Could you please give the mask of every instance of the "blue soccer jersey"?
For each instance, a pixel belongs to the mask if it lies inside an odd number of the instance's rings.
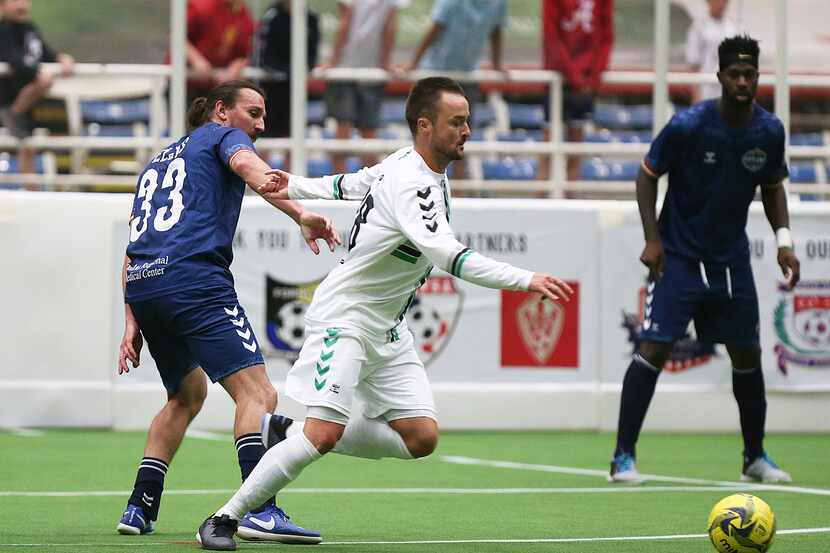
[[[130,260],[126,275],[126,301],[136,301],[157,297],[181,290],[219,285],[234,285],[229,268],[233,258],[232,243],[240,212],[245,185],[242,179],[230,169],[230,160],[236,153],[246,150],[255,151],[251,139],[241,130],[209,122],[158,153],[147,166],[139,178],[131,216],[129,242],[126,253]]]
[[[669,185],[659,220],[659,228],[664,248],[667,252],[707,263],[727,265],[737,261],[748,261],[748,240],[745,232],[748,210],[758,186],[773,185],[789,175],[784,156],[785,134],[781,120],[755,104],[751,119],[745,127],[738,129],[728,128],[718,112],[718,100],[708,100],[675,115],[653,142],[643,164],[644,169],[654,177],[668,172]]]

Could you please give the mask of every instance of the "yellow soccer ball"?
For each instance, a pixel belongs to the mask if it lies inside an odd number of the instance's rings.
[[[764,553],[768,551],[772,544],[776,529],[774,513],[768,504],[759,498],[748,494],[739,493],[724,498],[717,503],[711,511],[708,520],[708,532],[712,543],[717,550],[722,553]]]

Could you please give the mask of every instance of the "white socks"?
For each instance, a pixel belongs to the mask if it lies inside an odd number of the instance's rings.
[[[319,459],[321,455],[308,439],[301,432],[295,433],[268,450],[239,489],[227,503],[216,512],[216,517],[225,514],[238,521],[251,509],[261,505],[265,500],[274,495],[297,477],[304,468],[315,460]]]
[[[413,458],[400,435],[383,418],[370,419],[358,414],[349,419],[342,436],[334,448],[333,452],[349,456],[376,459],[387,457],[405,459]]]

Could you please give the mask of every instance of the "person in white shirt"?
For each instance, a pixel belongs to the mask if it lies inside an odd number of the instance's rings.
[[[409,0],[339,0],[339,22],[330,60],[320,68],[338,67],[349,68],[379,68],[389,71],[397,32],[397,10],[408,5]],[[349,81],[329,81],[326,86],[325,98],[327,115],[337,120],[336,139],[351,139],[354,128],[358,129],[362,138],[376,138],[380,120],[380,104],[382,100],[385,83]],[[336,153],[332,157],[335,174],[345,172],[345,153]],[[369,165],[377,162],[377,156],[365,155],[362,163]]]
[[[685,52],[686,60],[691,70],[714,75],[718,72],[718,46],[726,38],[738,34],[738,28],[725,14],[729,0],[707,0],[708,8],[707,12],[694,20],[688,31]],[[721,85],[715,82],[700,85],[692,88],[692,102],[696,103],[703,100],[721,96]]]
[[[468,103],[460,84],[443,76],[422,79],[413,86],[406,103],[406,116],[415,144],[397,151],[377,165],[354,174],[309,179],[278,172],[287,184],[274,198],[361,200],[348,241],[348,253],[317,288],[306,316],[306,339],[295,364],[287,376],[286,394],[308,407],[304,425],[275,415],[271,418],[290,422],[277,439],[269,439],[269,450],[236,494],[200,526],[198,537],[204,549],[231,548],[238,520],[250,509],[294,480],[305,467],[329,451],[367,458],[419,458],[431,454],[437,445],[438,430],[436,410],[424,367],[416,353],[412,336],[407,327],[405,313],[419,287],[435,267],[484,287],[540,292],[548,301],[567,301],[573,292],[564,281],[544,273],[535,273],[487,258],[457,241],[450,225],[452,215],[446,166],[464,156],[464,145],[470,134]],[[265,435],[271,422],[266,416],[263,427]]]

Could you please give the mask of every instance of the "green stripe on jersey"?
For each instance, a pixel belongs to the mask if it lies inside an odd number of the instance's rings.
[[[342,192],[341,185],[344,175],[338,175],[334,178],[333,185],[333,198],[337,200],[342,200]]]
[[[414,264],[417,262],[417,258],[413,256],[403,252],[399,249],[391,251],[391,255],[409,263]]]
[[[461,278],[461,271],[463,264],[468,257],[473,253],[473,250],[469,250],[461,255],[457,262],[453,268],[454,269],[452,274],[457,277]]]

